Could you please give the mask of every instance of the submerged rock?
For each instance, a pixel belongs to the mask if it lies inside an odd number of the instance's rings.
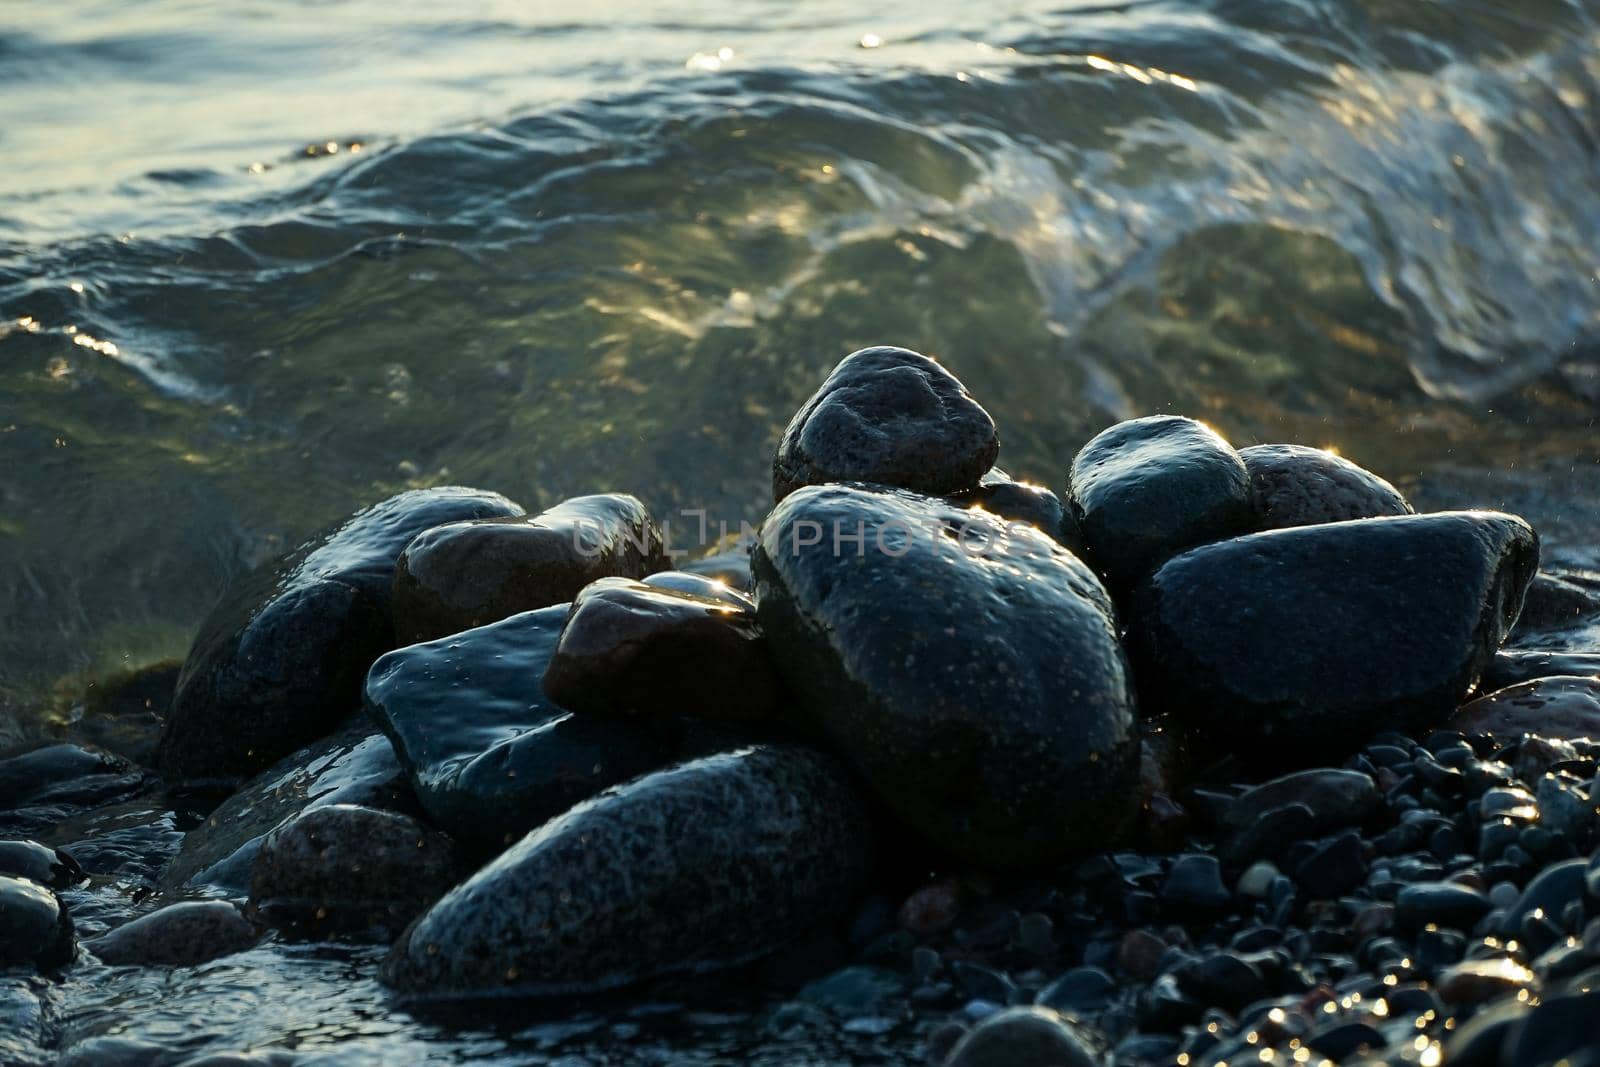
[[[1108,597],[1088,567],[1040,532],[904,491],[823,485],[794,492],[769,516],[753,558],[759,615],[781,672],[804,712],[861,771],[901,818],[935,842],[972,861],[1002,867],[1040,866],[1105,842],[1137,808],[1138,741],[1133,696]]]
[[[362,681],[374,658],[394,645],[390,600],[395,561],[414,536],[431,527],[458,520],[521,515],[521,508],[498,494],[457,487],[407,491],[361,511],[332,530],[236,584],[204,622],[187,657],[161,739],[158,757],[162,773],[173,780],[232,780],[263,769],[301,745],[330,733],[359,703]]]
[[[1492,734],[1510,740],[1527,733],[1558,740],[1600,737],[1600,678],[1592,676],[1556,676],[1540,678],[1499,690],[1462,706],[1449,721],[1449,727],[1467,734]]]
[[[669,723],[628,723],[572,713],[547,697],[542,681],[569,610],[565,604],[522,614],[449,637],[393,651],[374,664],[367,685],[368,712],[388,736],[427,816],[453,837],[480,850],[498,851],[550,818],[606,788],[662,766],[673,754]]]
[[[399,557],[394,576],[394,616],[401,644],[431,640],[498,621],[518,613],[570,602],[584,586],[603,577],[641,578],[668,566],[661,534],[642,502],[622,493],[572,498],[532,518],[453,522],[420,533]]]
[[[1239,453],[1210,428],[1194,420],[1176,416],[1152,416],[1116,424],[1089,441],[1072,461],[1068,494],[1090,560],[1115,588],[1127,586],[1178,552],[1194,545],[1250,531],[1256,520],[1249,475]]]
[[[1412,514],[1413,509],[1400,492],[1386,480],[1327,450],[1291,444],[1249,446],[1238,451],[1249,473],[1258,508],[1260,529],[1276,529],[1377,517]]]
[[[207,885],[241,893],[248,887],[253,863],[265,835],[295,814],[336,803],[403,809],[416,804],[389,740],[358,716],[331,737],[304,747],[262,773],[217,807],[203,823],[185,835],[180,850],[163,871],[158,887],[167,894],[189,886]]]
[[[253,947],[260,937],[257,931],[234,904],[224,901],[188,901],[170,905],[140,917],[83,944],[103,962],[112,965],[159,966],[193,966]]]
[[[1516,618],[1523,592],[1537,565],[1538,539],[1524,521],[1506,514],[1466,512],[1374,519],[1271,531],[1194,549],[1169,561],[1139,587],[1130,628],[1140,672],[1141,691],[1229,750],[1300,758],[1350,750],[1379,729],[1417,729],[1443,721],[1472,686]]]
[[[1479,692],[1486,695],[1523,683],[1556,676],[1591,677],[1600,679],[1600,652],[1556,652],[1521,650],[1500,650],[1494,657],[1480,679]]]
[[[953,375],[929,357],[901,348],[875,347],[860,350],[845,358],[791,420],[780,441],[773,466],[773,493],[778,502],[803,485],[853,481],[901,487],[932,494],[947,494],[976,487],[999,453],[999,437],[993,420]]]
[[[833,758],[799,747],[757,747],[711,756],[652,774],[593,798],[538,829],[438,902],[399,939],[383,971],[384,982],[405,991],[446,997],[512,993],[541,995],[596,990],[675,972],[701,972],[753,959],[847,912],[860,890],[871,845],[861,799]]]
[[[779,685],[757,622],[754,602],[714,581],[680,572],[664,572],[642,582],[616,578],[599,580],[583,589],[573,603],[544,677],[545,692],[562,706],[580,713],[611,716],[678,714],[733,723],[769,721],[775,713]]]
[[[108,753],[70,744],[56,744],[32,750],[0,761],[0,825],[23,824],[40,819],[48,821],[64,810],[108,803],[135,793],[145,784],[145,775],[123,758]],[[29,809],[36,809],[36,819],[19,818]]]
[[[266,837],[254,862],[250,888],[250,911],[271,926],[309,934],[376,931],[390,938],[453,886],[459,870],[450,841],[407,815],[339,803],[311,810],[285,821]]]
[[[0,876],[0,966],[30,965],[45,969],[58,968],[72,961],[76,954],[72,923],[66,908],[51,890],[28,879]]]
[[[1017,1007],[992,1014],[961,1039],[943,1062],[945,1067],[1096,1067],[1101,1057],[1072,1023],[1052,1010],[1036,1007]]]
[[[65,889],[80,882],[86,877],[84,871],[70,855],[34,841],[24,840],[0,841],[0,876],[24,878],[51,889]]]

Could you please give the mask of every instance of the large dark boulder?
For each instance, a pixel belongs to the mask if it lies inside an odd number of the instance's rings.
[[[408,543],[425,529],[459,520],[521,515],[523,509],[498,494],[458,486],[407,491],[366,509],[235,585],[202,625],[184,665],[158,749],[159,767],[169,779],[231,782],[265,768],[303,744],[328,734],[360,704],[361,684],[372,661],[394,644],[390,604],[395,562]]]
[[[861,890],[870,851],[868,820],[858,793],[836,760],[807,748],[750,747],[679,765],[603,793],[535,831],[434,905],[397,942],[383,971],[383,981],[400,990],[436,996],[571,993],[613,987],[669,973],[706,971],[751,960],[848,913]]]
[[[901,348],[875,347],[859,350],[839,363],[822,385],[794,416],[780,440],[773,466],[773,496],[779,501],[803,485],[855,481],[902,487],[937,495],[975,488],[998,456],[999,440],[994,421],[953,375],[929,357]]]
[[[774,718],[779,684],[757,621],[754,603],[748,597],[708,578],[681,572],[663,572],[642,582],[619,578],[602,579],[584,588],[574,601],[544,677],[545,692],[563,706],[585,714],[612,716],[678,714],[732,723],[764,723]]]
[[[0,968],[19,965],[30,965],[45,969],[59,968],[71,962],[77,955],[73,924],[66,908],[51,890],[28,879],[0,876]]]
[[[1249,474],[1260,517],[1259,529],[1274,529],[1368,518],[1411,514],[1413,510],[1400,492],[1386,480],[1329,451],[1300,445],[1273,444],[1247,447],[1238,452]]]
[[[1138,739],[1131,684],[1107,594],[1085,564],[1035,528],[904,491],[832,485],[802,489],[788,497],[767,519],[753,557],[759,617],[781,672],[803,711],[860,770],[900,817],[933,841],[971,861],[998,867],[1039,867],[1104,843],[1137,807]]]
[[[1538,538],[1522,519],[1497,513],[1465,512],[1362,520],[1272,531],[1196,548],[1171,560],[1139,586],[1130,623],[1142,697],[1180,716],[1220,748],[1278,758],[1326,757],[1352,749],[1381,729],[1421,729],[1441,722],[1469,691],[1514,622],[1538,559]]]
[[[369,714],[388,736],[428,818],[458,840],[482,852],[499,851],[535,827],[603,789],[662,766],[674,753],[671,721],[620,722],[590,715],[576,715],[547,697],[542,682],[569,610],[566,604],[525,613],[438,640],[395,650],[374,663],[366,688]]]
[[[1256,519],[1249,475],[1239,454],[1207,425],[1180,416],[1152,416],[1115,424],[1088,442],[1073,460],[1069,480],[1069,499],[1090,561],[1118,592],[1185,548],[1251,531]]]
[[[669,565],[660,531],[642,503],[626,494],[604,494],[570,499],[532,518],[455,522],[420,533],[402,552],[394,572],[394,611],[396,631],[402,644],[431,640],[504,619],[518,613],[570,602],[583,587],[603,577],[642,578]]]

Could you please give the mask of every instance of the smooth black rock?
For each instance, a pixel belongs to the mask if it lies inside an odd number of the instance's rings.
[[[947,494],[974,488],[999,454],[999,439],[993,420],[954,376],[932,359],[894,346],[862,349],[841,360],[815,394],[796,413],[781,438],[773,464],[773,497],[778,502],[802,486],[834,482],[862,482],[901,487],[929,494]]]
[[[1203,423],[1177,416],[1152,416],[1116,424],[1089,441],[1073,460],[1068,496],[1091,561],[1114,588],[1125,588],[1175,554],[1197,544],[1248,532],[1255,527],[1255,513],[1249,477],[1241,457],[1228,443]]]
[[[978,488],[951,496],[952,503],[965,507],[979,507],[1010,521],[1026,523],[1034,526],[1066,547],[1079,554],[1083,551],[1081,538],[1075,518],[1055,493],[1043,486],[1013,480],[997,469],[985,474]]]
[[[962,1038],[943,1062],[944,1067],[1097,1067],[1099,1055],[1073,1023],[1050,1010],[1036,1007],[1016,1007],[991,1015]]]
[[[569,603],[584,585],[605,577],[641,578],[668,566],[661,533],[643,504],[628,494],[603,494],[570,499],[534,517],[454,522],[423,531],[407,545],[397,561],[393,581],[394,623],[401,645],[431,640],[492,623],[522,612]]]
[[[1235,1012],[1265,995],[1268,991],[1258,970],[1234,953],[1216,952],[1186,963],[1173,972],[1179,987],[1186,994],[1208,1005],[1217,1006]]]
[[[1368,872],[1360,835],[1352,831],[1340,835],[1322,844],[1295,868],[1295,879],[1313,899],[1333,899],[1353,889],[1361,883]]]
[[[1321,449],[1291,444],[1273,444],[1247,447],[1238,452],[1249,473],[1260,516],[1258,527],[1265,530],[1378,517],[1412,514],[1413,509],[1391,483],[1336,454]]]
[[[1221,748],[1281,758],[1327,757],[1355,749],[1381,728],[1424,728],[1445,719],[1469,690],[1510,628],[1539,555],[1536,535],[1520,518],[1493,513],[1470,512],[1384,518],[1269,531],[1195,549],[1170,560],[1140,586],[1130,626],[1143,696],[1180,715]]]
[[[1091,966],[1081,966],[1067,972],[1040,992],[1035,1000],[1039,1006],[1062,1012],[1087,1013],[1099,1011],[1112,999],[1116,990],[1115,980],[1103,969]]]
[[[1220,867],[1215,857],[1203,854],[1190,854],[1176,857],[1161,890],[1161,899],[1165,908],[1180,916],[1208,916],[1220,911],[1230,902],[1232,895],[1222,880]]]
[[[1548,677],[1561,676],[1600,678],[1600,653],[1538,651],[1515,649],[1506,649],[1498,652],[1482,675],[1479,686],[1479,692],[1486,695],[1505,688]]]
[[[265,836],[285,820],[304,811],[333,804],[354,804],[401,809],[416,805],[389,740],[359,717],[331,736],[299,749],[244,785],[185,836],[180,849],[161,874],[159,889],[168,894],[199,886],[211,886],[242,895],[248,887],[255,857]]]
[[[395,935],[454,884],[460,872],[451,841],[407,815],[344,804],[315,808],[290,819],[267,835],[254,862],[250,886],[250,912],[269,925],[302,935],[378,931],[387,938]]]
[[[1413,884],[1402,888],[1395,900],[1397,922],[1413,929],[1419,929],[1429,924],[1434,924],[1468,932],[1491,910],[1492,904],[1485,895],[1467,886],[1445,882]]]
[[[498,851],[550,818],[610,786],[663,766],[675,751],[662,734],[672,723],[621,722],[590,715],[576,715],[554,703],[544,692],[542,680],[568,614],[567,604],[525,613],[441,639],[396,650],[374,663],[367,685],[368,711],[393,743],[394,750],[429,818],[453,837],[482,851]]]
[[[619,578],[602,579],[584,588],[573,603],[544,677],[544,689],[551,699],[575,712],[606,716],[679,714],[731,723],[763,723],[774,718],[780,686],[758,624],[753,600],[718,583],[682,572],[664,572],[642,582]]]
[[[263,769],[305,743],[328,734],[360,704],[362,681],[373,660],[394,643],[390,604],[395,561],[412,538],[428,528],[452,521],[522,514],[520,507],[498,494],[457,487],[407,491],[361,511],[332,530],[236,584],[203,623],[186,660],[163,731],[158,756],[160,769],[171,780],[233,780]]]
[[[167,906],[128,922],[83,944],[102,962],[112,965],[163,966],[192,966],[251,948],[259,939],[259,934],[251,922],[231,903],[224,901],[186,901]]]
[[[1570,859],[1545,868],[1527,885],[1518,901],[1510,910],[1509,918],[1512,923],[1519,924],[1538,913],[1548,917],[1559,918],[1568,904],[1573,901],[1582,901],[1585,895],[1589,862],[1584,859]]]
[[[1524,609],[1517,626],[1517,633],[1559,632],[1572,629],[1600,613],[1600,584],[1592,577],[1579,574],[1556,574],[1540,572],[1529,586]],[[1587,673],[1583,672],[1552,671],[1547,673]]]
[[[1556,996],[1547,996],[1528,1015],[1524,1023],[1507,1042],[1502,1052],[1502,1063],[1546,1067],[1566,1062],[1574,1067],[1582,1063],[1594,1064],[1600,1048],[1600,1034],[1596,1025],[1600,1004],[1600,989],[1580,983],[1579,988]]]
[[[1222,816],[1223,828],[1236,831],[1245,829],[1265,813],[1292,804],[1304,805],[1311,813],[1313,829],[1320,832],[1361,824],[1381,807],[1382,798],[1372,777],[1359,771],[1322,767],[1290,773],[1252,787],[1227,806]]]
[[[1010,868],[1042,866],[1104,843],[1132,815],[1137,803],[1138,739],[1133,696],[1108,597],[1086,565],[1036,530],[911,493],[844,486],[804,488],[785,499],[765,522],[753,559],[759,616],[780,672],[804,712],[861,771],[901,818],[939,845],[979,864]]]
[[[76,806],[98,804],[126,795],[141,784],[142,776],[127,760],[109,753],[69,744],[56,744],[32,750],[0,761],[0,810],[48,806]]]
[[[86,877],[83,870],[70,855],[34,841],[24,840],[0,841],[0,876],[24,878],[54,890],[65,889],[82,881]]]
[[[756,958],[850,911],[862,887],[871,846],[863,800],[833,758],[798,747],[757,747],[711,756],[646,776],[593,798],[538,829],[434,905],[399,939],[382,973],[386,983],[404,991],[447,997],[505,993],[554,994],[612,987],[668,973],[707,971]]]
[[[55,969],[71,962],[76,953],[72,922],[66,908],[51,890],[27,879],[0,876],[0,966],[30,965],[45,969]]]
[[[1367,1023],[1356,1021],[1337,1021],[1324,1025],[1305,1039],[1305,1045],[1315,1052],[1337,1063],[1367,1049],[1377,1050],[1388,1044],[1383,1034]]]
[[[1448,722],[1455,728],[1469,734],[1491,734],[1509,741],[1528,733],[1551,740],[1600,738],[1600,677],[1555,676],[1538,678],[1490,693],[1462,706]]]

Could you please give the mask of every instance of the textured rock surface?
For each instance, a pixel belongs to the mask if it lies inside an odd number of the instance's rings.
[[[331,737],[303,747],[245,785],[185,836],[181,848],[162,873],[158,887],[169,894],[187,886],[208,885],[242,893],[248,886],[255,857],[265,835],[291,816],[322,806],[344,803],[403,809],[416,803],[389,740],[358,715]]]
[[[76,953],[72,922],[65,907],[51,890],[27,879],[0,876],[0,966],[29,965],[51,970],[71,962]]]
[[[1487,733],[1512,739],[1524,734],[1536,734],[1549,739],[1587,738],[1600,740],[1600,679],[1593,676],[1556,676],[1540,678],[1499,690],[1462,706],[1450,720],[1449,726],[1465,733]]]
[[[266,837],[254,862],[250,887],[251,913],[271,926],[311,935],[371,931],[390,938],[455,884],[459,871],[451,841],[407,815],[341,803],[313,809],[287,820]]]
[[[394,610],[396,630],[402,644],[431,640],[504,619],[516,613],[570,602],[583,586],[606,576],[639,578],[668,567],[661,534],[642,502],[623,493],[576,497],[531,518],[459,522],[436,527],[417,536],[399,557],[394,576]]]
[[[236,584],[204,622],[186,659],[158,749],[160,769],[170,780],[232,780],[259,771],[305,743],[330,733],[360,702],[362,680],[375,657],[394,645],[390,599],[395,560],[414,536],[430,527],[459,520],[520,515],[521,508],[498,494],[457,487],[407,491],[361,511],[332,530]]]
[[[976,487],[999,453],[999,439],[993,420],[953,375],[931,359],[903,348],[875,347],[858,351],[845,358],[791,420],[781,439],[773,465],[773,497],[779,501],[801,486],[833,482],[855,481],[902,487],[933,494],[951,493]]]
[[[505,993],[545,994],[610,987],[665,973],[708,970],[757,957],[845,912],[860,889],[870,845],[861,799],[834,759],[801,747],[758,747],[709,757],[653,774],[593,798],[545,825],[447,895],[400,937],[384,970],[384,980],[402,990],[443,996]]]
[[[188,901],[173,904],[142,916],[84,944],[102,962],[113,965],[162,966],[192,966],[241,951],[253,946],[259,938],[257,930],[234,905],[225,901]]]
[[[643,582],[605,578],[586,587],[573,603],[544,678],[545,691],[556,703],[580,713],[615,716],[677,714],[728,722],[764,722],[774,717],[779,685],[756,618],[754,603],[747,597],[710,580],[679,572],[664,572]]]
[[[428,818],[457,840],[483,851],[498,851],[548,819],[605,788],[662,766],[672,756],[671,723],[626,723],[573,714],[547,697],[541,683],[569,610],[567,604],[516,615],[493,624],[389,653],[374,665],[367,686],[368,712],[389,737]]]
[[[1470,689],[1515,620],[1524,590],[1537,565],[1538,540],[1526,523],[1510,515],[1470,512],[1376,519],[1273,531],[1194,549],[1169,561],[1139,587],[1131,623],[1142,694],[1179,715],[1227,750],[1298,757],[1353,748],[1381,728],[1420,728],[1443,720]]]
[[[1276,444],[1247,447],[1238,452],[1249,473],[1258,508],[1260,529],[1274,529],[1413,513],[1411,507],[1400,492],[1382,478],[1327,450],[1289,444]]]
[[[1132,693],[1107,594],[1087,567],[1042,533],[908,492],[825,485],[797,491],[769,516],[753,559],[759,614],[781,672],[804,711],[856,765],[899,815],[933,841],[979,863],[1016,867],[1046,864],[1104,841],[1137,807],[1137,734]]]
[[[1253,528],[1256,519],[1249,476],[1239,454],[1210,428],[1191,419],[1175,416],[1153,416],[1120,423],[1095,436],[1074,458],[1069,479],[1069,498],[1090,560],[1116,589],[1130,584],[1178,552],[1193,545],[1244,533]]]

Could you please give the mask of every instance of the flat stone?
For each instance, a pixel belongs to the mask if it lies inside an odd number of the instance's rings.
[[[1176,416],[1153,416],[1120,423],[1095,436],[1075,457],[1070,474],[1069,499],[1091,562],[1117,590],[1128,586],[1177,553],[1192,546],[1250,531],[1257,521],[1248,473],[1238,453],[1210,428],[1194,420]]]
[[[66,908],[51,890],[27,879],[0,876],[0,966],[29,965],[48,970],[59,968],[71,962],[76,954],[72,922]]]
[[[993,420],[952,374],[932,359],[899,347],[872,347],[848,355],[792,418],[781,439],[773,463],[773,498],[779,502],[799,487],[834,482],[861,482],[900,487],[930,494],[948,494],[976,487],[999,453],[999,438]]]
[[[1386,480],[1327,450],[1292,444],[1272,444],[1247,447],[1238,451],[1249,473],[1260,516],[1258,527],[1264,530],[1414,513],[1412,508],[1400,492]]]
[[[870,847],[864,802],[833,758],[804,748],[763,746],[710,756],[640,778],[585,802],[532,833],[435,904],[398,940],[381,974],[386,983],[402,991],[437,996],[568,993],[614,987],[669,973],[708,971],[754,959],[850,911],[864,883]]]
[[[1383,729],[1423,729],[1443,721],[1471,688],[1516,617],[1523,590],[1537,563],[1537,537],[1524,521],[1504,514],[1467,512],[1372,519],[1271,531],[1193,549],[1167,562],[1137,591],[1130,628],[1142,693],[1155,705],[1180,714],[1215,746],[1250,756],[1319,760],[1353,750]]]
[[[103,935],[85,942],[84,946],[103,962],[112,965],[189,967],[254,947],[259,938],[256,928],[233,904],[225,901],[187,901],[166,906],[117,927]]]
[[[1396,918],[1401,924],[1416,930],[1431,923],[1469,932],[1492,908],[1491,902],[1484,894],[1465,886],[1444,882],[1414,884],[1402,888],[1396,898]]]
[[[1509,739],[1529,733],[1556,740],[1575,740],[1600,737],[1600,677],[1555,676],[1539,678],[1494,692],[1465,704],[1449,720],[1450,727],[1465,734],[1490,734]]]
[[[1244,830],[1263,814],[1289,804],[1303,805],[1312,815],[1311,826],[1318,832],[1362,824],[1381,807],[1382,797],[1372,777],[1359,771],[1325,767],[1293,772],[1254,786],[1238,797],[1223,813],[1223,827],[1233,831]]]
[[[269,925],[304,935],[376,931],[387,939],[400,931],[455,883],[460,872],[451,841],[407,815],[352,805],[330,805],[301,813],[282,824],[266,837],[254,862],[250,888],[251,913]]]
[[[170,780],[233,781],[264,769],[302,745],[332,732],[360,703],[362,681],[374,658],[395,644],[390,607],[394,564],[406,545],[423,529],[458,520],[523,514],[517,505],[497,494],[459,487],[407,491],[363,510],[280,560],[239,581],[204,621],[186,659],[157,752],[160,769]]]
[[[416,803],[389,740],[360,716],[343,725],[333,736],[303,747],[244,785],[185,836],[179,850],[162,873],[157,887],[168,895],[190,887],[208,886],[242,895],[248,887],[255,858],[265,836],[290,817],[318,807],[341,803],[393,808],[412,806]]]
[[[624,722],[570,712],[549,699],[541,683],[569,611],[565,604],[516,615],[484,627],[390,652],[374,664],[367,685],[368,712],[393,743],[393,749],[429,819],[463,844],[483,853],[498,852],[550,818],[606,788],[663,766],[675,753],[674,723],[651,720]]]
[[[1036,530],[909,492],[823,485],[793,492],[768,518],[753,557],[758,613],[777,666],[802,712],[853,762],[902,820],[942,847],[981,865],[1014,868],[1043,866],[1107,842],[1137,811],[1138,740],[1134,699],[1109,600],[1097,579],[1076,557]]]
[[[603,494],[570,499],[534,517],[512,517],[448,523],[419,533],[398,557],[393,582],[395,628],[402,645],[431,640],[495,622],[518,613],[570,602],[586,584],[605,577],[641,578],[668,566],[661,533],[642,502],[626,494]]]
[[[19,809],[31,807],[94,805],[128,795],[143,784],[143,775],[126,760],[110,753],[64,743],[41,747],[0,761],[0,809]]]
[[[990,1015],[960,1040],[944,1061],[944,1067],[1095,1067],[1100,1061],[1097,1052],[1073,1023],[1051,1010],[1038,1007],[1016,1007]]]
[[[717,582],[679,572],[665,572],[643,582],[617,578],[602,579],[584,588],[573,603],[544,677],[545,692],[557,703],[578,713],[606,716],[679,714],[731,723],[769,722],[776,714],[779,684],[758,623],[753,601]]]

